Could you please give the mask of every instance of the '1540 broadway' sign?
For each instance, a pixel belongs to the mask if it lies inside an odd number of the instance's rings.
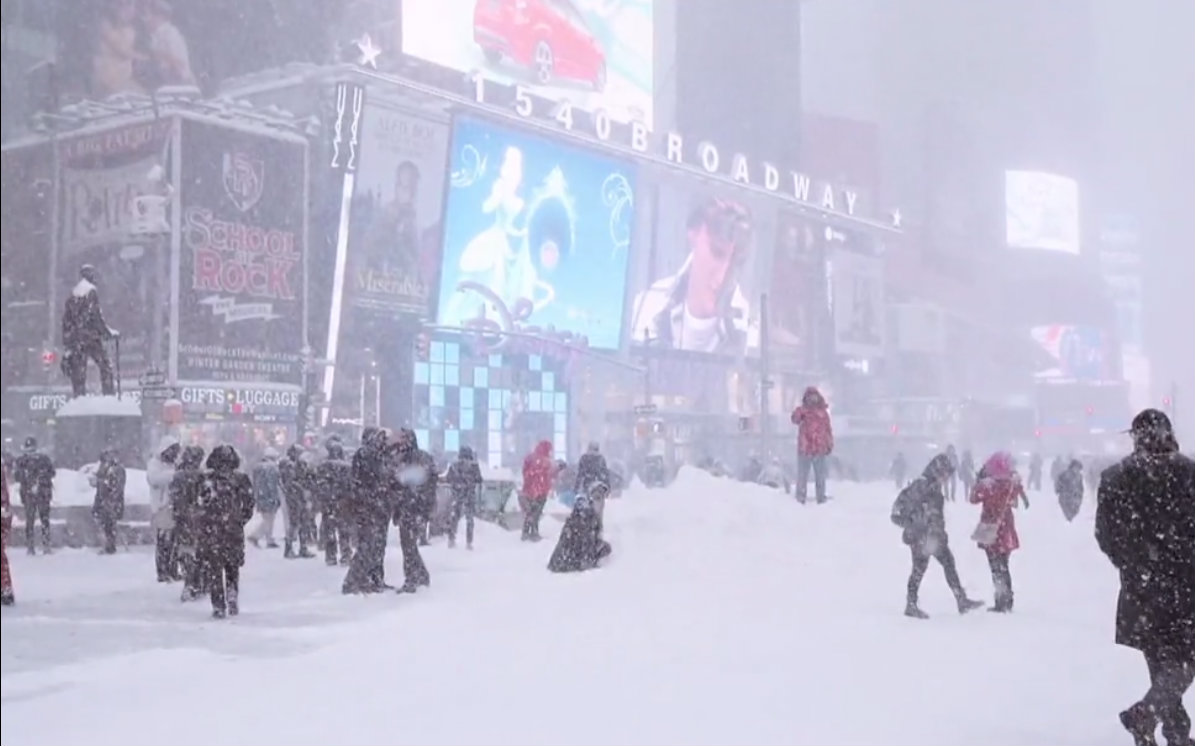
[[[567,100],[551,104],[551,119],[569,132],[581,132],[602,142],[620,145],[638,153],[661,159],[671,164],[697,169],[708,175],[721,177],[741,185],[760,188],[803,204],[850,217],[865,219],[875,216],[864,215],[858,190],[814,179],[803,172],[782,168],[768,162],[754,162],[742,153],[726,154],[713,142],[703,141],[693,144],[678,132],[654,133],[642,122],[630,122],[629,133],[619,138],[615,133],[615,125],[607,111],[600,109],[591,113],[576,109]],[[492,83],[479,73],[469,75],[474,101],[488,105],[511,106],[518,116],[528,119],[542,116],[542,108],[547,102],[536,98],[523,86],[509,87]],[[894,209],[888,215],[891,225],[900,228],[900,212]]]

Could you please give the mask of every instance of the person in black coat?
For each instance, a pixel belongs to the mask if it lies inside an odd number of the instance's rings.
[[[16,458],[13,479],[18,485],[18,495],[25,509],[25,527],[27,551],[30,555],[35,554],[34,526],[40,521],[44,550],[47,554],[51,552],[50,509],[53,493],[53,482],[56,472],[54,464],[49,456],[39,450],[36,438],[27,437],[23,445],[22,454]]]
[[[573,490],[577,496],[586,495],[592,485],[600,483],[610,486],[611,480],[606,460],[600,451],[599,443],[593,442],[588,445],[587,452],[581,456],[578,464],[576,482]]]
[[[1120,714],[1121,721],[1139,746],[1155,744],[1154,732],[1159,723],[1169,746],[1191,746],[1191,720],[1181,700],[1195,678],[1195,462],[1180,454],[1169,418],[1160,410],[1148,409],[1138,414],[1131,424],[1134,452],[1102,473],[1097,499],[1096,538],[1100,548],[1120,573],[1120,588],[1116,619],[1116,643],[1142,651],[1148,668],[1151,686],[1142,699]]]
[[[1055,479],[1055,489],[1063,515],[1068,522],[1073,521],[1080,509],[1084,494],[1083,465],[1077,460],[1072,460],[1067,468],[1061,471]]]
[[[249,476],[239,471],[240,457],[231,445],[220,445],[213,449],[206,461],[206,469],[199,493],[199,556],[207,575],[207,587],[211,600],[214,619],[238,614],[240,568],[244,564],[245,552],[244,528],[253,515],[255,507],[252,485]]]
[[[314,479],[309,465],[303,458],[303,448],[297,444],[292,444],[279,464],[279,471],[286,511],[286,531],[284,549],[284,558],[310,558],[316,556],[307,548],[308,534],[308,527],[310,523],[308,494],[313,485]],[[297,542],[299,552],[294,551]]]
[[[341,441],[334,437],[325,444],[327,458],[315,468],[315,488],[322,514],[320,525],[321,542],[324,548],[326,565],[333,566],[337,564],[347,565],[351,562],[352,550],[351,546],[352,524],[351,508],[352,494],[352,470]]]
[[[452,495],[451,517],[448,526],[448,547],[454,547],[460,520],[463,514],[466,521],[466,543],[469,550],[473,549],[475,513],[484,479],[472,448],[463,445],[459,451],[457,460],[450,465],[445,478],[450,487]]]
[[[61,364],[64,372],[71,381],[73,396],[78,397],[86,393],[87,359],[93,360],[98,367],[101,383],[101,393],[105,396],[115,395],[115,381],[112,367],[103,342],[119,337],[119,333],[109,327],[103,317],[97,289],[98,273],[93,265],[85,264],[80,269],[80,279],[66,300],[62,321],[62,336],[65,352]]]
[[[415,432],[404,428],[399,434],[394,450],[394,464],[397,481],[396,501],[394,505],[393,522],[399,529],[400,546],[403,556],[404,584],[399,588],[399,592],[414,592],[421,586],[430,586],[430,575],[420,552],[420,538],[435,505],[438,482],[438,471],[431,455],[419,448]]]
[[[596,568],[602,560],[611,554],[613,548],[602,536],[601,503],[608,497],[609,489],[605,483],[594,483],[585,494],[579,494],[570,515],[566,520],[555,548],[548,563],[548,569],[553,572],[577,572]]]
[[[205,453],[201,446],[188,446],[182,450],[168,489],[168,494],[175,526],[173,533],[177,554],[182,572],[184,584],[180,599],[185,602],[198,598],[204,591],[206,580],[206,572],[197,553],[200,531],[199,497],[204,478],[203,465]]]
[[[94,475],[94,483],[96,490],[92,511],[104,537],[103,554],[114,554],[116,550],[116,524],[123,518],[125,503],[126,469],[120,463],[115,449],[107,448],[101,452],[98,466]]]
[[[391,514],[395,478],[387,463],[385,432],[369,426],[363,430],[361,444],[352,457],[350,469],[352,484],[352,497],[349,503],[357,545],[342,586],[342,593],[376,593],[386,589],[384,567],[388,527]]]
[[[892,508],[891,521],[902,529],[902,540],[911,550],[912,568],[907,584],[905,616],[924,620],[929,617],[918,605],[919,588],[931,558],[937,559],[943,568],[947,582],[956,599],[959,613],[963,614],[983,606],[982,602],[969,599],[961,583],[953,554],[949,546],[944,517],[944,506],[947,488],[953,478],[955,468],[948,452],[933,457],[921,475],[900,492]]]

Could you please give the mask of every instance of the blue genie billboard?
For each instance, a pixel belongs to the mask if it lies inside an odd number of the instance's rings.
[[[630,242],[634,223],[634,173],[631,165],[610,157],[474,119],[461,118],[456,121],[450,162],[451,180],[447,193],[443,253],[437,321],[445,326],[540,335],[567,344],[612,350],[620,347]]]

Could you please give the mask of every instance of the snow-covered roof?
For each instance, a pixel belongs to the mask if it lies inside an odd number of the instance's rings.
[[[141,417],[140,404],[131,397],[124,397],[93,395],[86,395],[70,399],[57,411],[57,417],[107,416],[126,417]]]

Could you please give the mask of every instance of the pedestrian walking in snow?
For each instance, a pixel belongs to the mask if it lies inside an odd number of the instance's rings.
[[[600,445],[596,442],[591,442],[588,446],[586,453],[581,456],[578,463],[575,483],[572,487],[576,496],[588,494],[590,486],[598,483],[611,485],[610,471],[606,461],[600,450]]]
[[[990,611],[1006,613],[1013,611],[1014,597],[1009,561],[1011,553],[1019,547],[1019,538],[1016,529],[1013,511],[1024,492],[1019,476],[1015,470],[1011,453],[999,452],[990,457],[983,467],[984,478],[978,482],[970,496],[970,502],[982,505],[980,521],[972,537],[986,554],[992,577],[995,599]]]
[[[239,471],[240,457],[231,445],[219,445],[208,456],[199,495],[199,538],[198,553],[207,576],[207,587],[211,600],[214,618],[223,618],[227,615],[237,615],[239,611],[239,583],[240,569],[244,562],[245,526],[254,514],[253,488],[249,476]]]
[[[284,557],[289,559],[296,558],[310,558],[316,556],[307,548],[310,520],[308,513],[310,505],[309,494],[313,481],[309,463],[305,460],[302,447],[296,443],[288,447],[285,458],[279,462],[280,482],[285,503],[286,531],[284,545]],[[297,544],[298,552],[294,551]]]
[[[483,477],[472,448],[462,445],[456,460],[450,466],[445,477],[452,494],[451,516],[448,527],[448,547],[454,547],[461,517],[466,519],[466,541],[467,549],[472,550],[474,537],[474,519],[483,483]]]
[[[125,504],[126,470],[120,463],[115,449],[107,448],[101,452],[98,466],[91,478],[96,490],[93,504],[92,513],[102,533],[104,542],[102,550],[102,554],[116,554],[117,523],[123,518]]]
[[[958,473],[960,466],[960,460],[956,450],[953,444],[947,446],[945,453],[949,461],[952,471],[945,486],[945,494],[947,499],[953,502],[956,498],[958,482]]]
[[[1181,700],[1195,678],[1195,462],[1181,454],[1168,416],[1157,409],[1145,409],[1133,419],[1130,431],[1134,446],[1133,453],[1104,471],[1099,485],[1095,520],[1097,544],[1121,575],[1116,620],[1116,643],[1143,652],[1151,684],[1143,698],[1120,714],[1121,724],[1131,733],[1137,746],[1155,746],[1155,731],[1159,724],[1169,746],[1192,746],[1191,719]]]
[[[907,479],[908,465],[903,452],[897,452],[890,466],[889,472],[889,476],[893,479],[895,487],[898,491],[904,488]]]
[[[327,457],[316,467],[315,490],[321,510],[320,537],[324,550],[326,565],[333,566],[337,564],[349,565],[352,555],[352,528],[353,522],[351,513],[352,491],[352,471],[341,440],[333,437],[325,445]]]
[[[267,548],[278,548],[274,536],[274,531],[277,514],[282,504],[282,491],[278,451],[272,447],[266,447],[263,452],[261,460],[253,467],[251,474],[256,509],[260,518],[258,525],[248,538],[255,547],[259,546],[264,538]]]
[[[7,545],[10,535],[13,517],[9,493],[9,480],[7,468],[2,468],[0,473],[2,492],[0,496],[0,604],[11,607],[15,602],[15,596],[10,567],[7,555]]]
[[[609,492],[608,486],[603,483],[593,483],[585,495],[578,495],[571,512],[564,525],[548,564],[548,570],[558,573],[583,571],[596,568],[600,562],[611,554],[613,547],[603,538],[601,508]]]
[[[1083,464],[1077,460],[1073,459],[1068,466],[1058,474],[1054,481],[1055,490],[1058,497],[1060,507],[1066,520],[1070,523],[1076,517],[1081,507],[1085,489],[1083,475]]]
[[[926,467],[922,475],[900,492],[892,508],[891,521],[902,529],[902,540],[911,550],[912,567],[907,586],[905,616],[927,620],[928,615],[919,608],[918,599],[920,586],[931,558],[936,559],[943,568],[947,582],[956,599],[959,614],[966,613],[982,606],[982,602],[969,599],[960,581],[954,557],[949,546],[944,516],[945,490],[954,470],[948,455],[944,453],[935,456]]]
[[[1043,465],[1043,458],[1040,452],[1034,452],[1031,456],[1028,469],[1028,488],[1034,491],[1041,491],[1042,487]]]
[[[202,469],[205,453],[201,446],[187,446],[181,453],[169,487],[168,494],[174,520],[174,544],[178,559],[184,586],[180,596],[181,601],[191,601],[202,595],[206,586],[206,571],[202,564],[198,549],[200,526],[199,497],[204,478]]]
[[[962,485],[965,496],[969,497],[977,481],[976,467],[972,452],[968,449],[963,451],[959,464],[959,479]]]
[[[826,502],[827,459],[833,451],[834,443],[832,423],[827,402],[819,390],[811,385],[804,392],[801,403],[791,414],[791,422],[798,427],[798,454],[795,490],[797,501],[806,503],[809,474],[812,470],[815,486],[815,499],[820,504]]]
[[[53,481],[56,474],[56,469],[50,457],[39,450],[37,440],[32,437],[26,437],[21,454],[15,461],[13,477],[18,486],[18,494],[25,511],[25,528],[27,552],[31,555],[35,554],[35,525],[40,522],[44,553],[49,554],[51,550],[50,514],[53,491]]]
[[[524,514],[524,520],[521,540],[526,541],[537,541],[541,539],[539,528],[540,520],[553,484],[556,466],[552,456],[552,444],[546,440],[538,443],[531,454],[524,459],[523,468],[523,482],[520,497],[521,506]]]
[[[393,510],[393,501],[396,491],[396,478],[388,462],[385,431],[368,426],[362,431],[361,444],[351,459],[352,498],[350,506],[354,524],[355,550],[342,586],[342,593],[376,593],[386,589],[384,563],[387,540],[387,530]]]
[[[160,440],[157,451],[148,461],[146,467],[146,479],[148,483],[151,513],[150,524],[155,533],[155,563],[158,582],[171,582],[180,578],[179,565],[176,546],[175,523],[171,501],[168,493],[182,447],[175,437],[167,435]]]
[[[398,486],[393,522],[399,529],[400,546],[403,556],[404,585],[400,587],[399,592],[415,592],[418,588],[430,586],[430,575],[420,551],[420,535],[435,503],[438,480],[438,471],[431,455],[420,449],[414,432],[405,428],[399,433],[394,449],[394,465]]]

